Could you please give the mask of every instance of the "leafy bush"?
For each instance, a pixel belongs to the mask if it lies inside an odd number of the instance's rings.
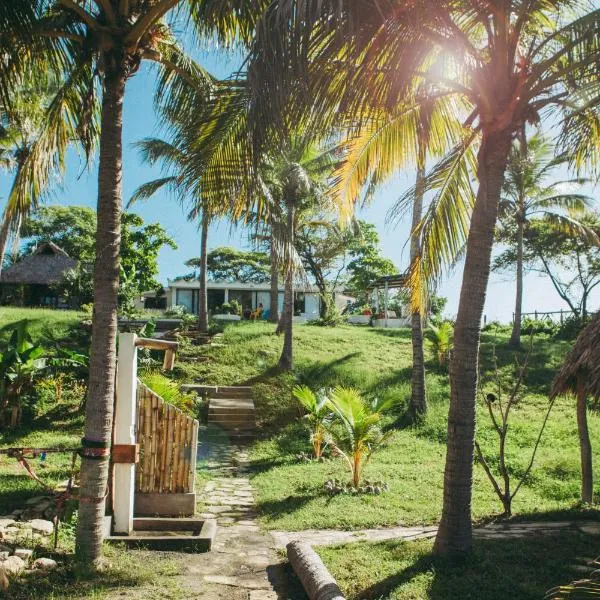
[[[575,315],[571,315],[564,320],[563,323],[558,326],[555,334],[558,339],[573,340],[577,337],[583,328],[588,324],[592,317],[589,316],[585,318],[580,317]]]
[[[227,303],[223,303],[220,308],[217,309],[217,314],[228,314],[242,316],[242,307],[240,303],[236,300],[232,300]]]
[[[434,353],[440,367],[446,367],[449,361],[450,353],[452,348],[454,327],[450,321],[445,320],[438,323],[432,322],[429,326],[425,333],[427,338],[430,342]]]
[[[195,415],[195,395],[187,393],[181,392],[179,384],[160,373],[154,371],[143,374],[140,378],[143,383],[166,402],[177,407],[184,412],[191,415]]]
[[[180,305],[173,305],[165,311],[165,316],[168,318],[183,318],[189,312],[186,306]]]
[[[298,400],[306,411],[304,417],[309,423],[311,430],[311,440],[314,456],[317,461],[321,460],[323,450],[327,443],[327,429],[331,416],[331,409],[329,400],[323,392],[316,394],[310,390],[307,386],[296,386],[293,390],[293,394]]]
[[[521,330],[522,334],[529,335],[537,335],[541,334],[554,335],[558,332],[559,325],[549,319],[536,320],[527,317],[522,321]]]
[[[330,306],[325,316],[309,322],[311,325],[331,327],[335,327],[342,324],[345,320],[344,318],[336,306]]]

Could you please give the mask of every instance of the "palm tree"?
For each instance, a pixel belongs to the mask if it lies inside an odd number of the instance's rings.
[[[97,80],[102,90],[98,187],[98,225],[96,237],[96,264],[94,270],[94,309],[90,369],[83,449],[80,503],[76,550],[79,559],[93,563],[101,556],[101,532],[108,473],[108,450],[111,438],[116,356],[117,304],[119,281],[119,247],[122,198],[122,143],[123,105],[126,83],[137,71],[143,59],[160,65],[158,94],[166,94],[168,90],[192,87],[197,79],[204,79],[206,90],[211,86],[210,78],[179,49],[164,17],[178,6],[187,8],[199,34],[214,37],[225,45],[239,38],[248,39],[263,3],[240,0],[153,0],[146,2],[95,0],[91,2],[42,0],[39,4],[39,17],[34,24],[33,32],[42,38],[52,40],[61,65],[67,74],[63,94],[79,92],[79,98],[94,97]],[[85,112],[86,102],[80,102],[79,111]]]
[[[393,432],[393,429],[384,434],[379,426],[382,415],[387,411],[397,402],[397,398],[383,401],[378,399],[369,401],[362,397],[356,389],[336,387],[330,395],[329,401],[331,408],[342,424],[344,433],[333,437],[332,446],[346,461],[350,469],[353,488],[359,488],[362,472],[375,451],[380,448]]]
[[[585,182],[580,178],[572,178],[565,181],[548,182],[554,170],[567,161],[565,156],[555,157],[550,141],[538,134],[527,140],[523,131],[518,141],[513,145],[509,157],[500,207],[500,220],[502,225],[499,235],[500,239],[508,239],[509,243],[515,247],[516,265],[516,296],[513,327],[510,340],[512,346],[520,347],[523,292],[523,262],[524,240],[527,236],[533,220],[543,219],[554,229],[598,243],[596,233],[575,219],[583,214],[585,210],[590,208],[592,199],[582,194],[575,193],[571,190]]]
[[[418,272],[424,277],[413,277],[413,303],[421,306],[424,293],[420,282],[437,278],[445,267],[454,262],[466,218],[467,227],[463,277],[450,372],[451,390],[442,516],[434,550],[442,554],[469,552],[472,540],[471,501],[480,325],[488,283],[492,248],[505,171],[512,143],[526,122],[536,122],[553,113],[559,153],[565,152],[573,168],[598,167],[600,127],[598,84],[600,56],[600,10],[568,0],[493,1],[465,0],[431,0],[373,5],[370,0],[275,0],[260,24],[249,67],[249,77],[255,87],[253,120],[257,145],[265,139],[260,124],[275,122],[284,132],[286,124],[310,121],[313,129],[351,118],[361,126],[372,112],[420,100],[415,92],[426,85],[428,99],[449,95],[462,100],[469,110],[457,114],[467,130],[461,144],[424,178],[423,191],[437,189],[441,199],[450,195],[446,220],[424,218],[420,230],[422,247]],[[455,192],[470,185],[469,177],[477,178],[478,188],[470,219],[450,209],[453,203],[468,203]]]
[[[21,77],[22,83],[14,88],[10,96],[10,103],[0,108],[0,152],[2,166],[12,175],[12,182],[0,223],[0,273],[3,266],[7,245],[11,235],[17,245],[22,223],[38,203],[53,178],[61,172],[64,165],[64,156],[69,143],[77,141],[88,156],[95,139],[95,127],[88,128],[86,132],[73,126],[74,115],[70,109],[55,113],[51,121],[47,115],[55,102],[60,83],[50,69],[44,72],[30,67]]]
[[[410,245],[410,265],[418,265],[421,254],[421,243],[419,228],[423,217],[424,189],[427,155],[440,156],[449,150],[452,145],[458,143],[464,132],[460,122],[453,118],[459,107],[454,106],[455,98],[443,97],[433,102],[423,101],[414,105],[404,106],[393,112],[385,111],[375,116],[359,133],[343,143],[347,150],[346,156],[336,173],[336,184],[333,189],[333,196],[337,204],[346,205],[356,203],[362,189],[366,189],[365,201],[369,200],[374,190],[398,171],[400,167],[408,162],[416,163],[416,179],[412,204],[412,219]],[[421,418],[427,412],[423,339],[423,318],[421,310],[413,308],[411,319],[411,329],[413,361],[410,409],[413,419]],[[403,211],[395,211],[390,215],[395,222]],[[445,132],[446,136],[440,136],[439,131]],[[438,211],[439,219],[445,216]]]
[[[314,456],[317,461],[321,460],[323,450],[326,444],[327,432],[327,428],[331,415],[331,408],[329,400],[323,393],[316,394],[306,386],[295,386],[292,391],[293,394],[298,400],[306,411],[305,417],[308,421],[312,429],[311,436],[311,440]]]
[[[295,243],[295,236],[304,213],[313,210],[315,206],[324,201],[325,183],[333,168],[334,158],[332,152],[319,150],[318,146],[299,135],[294,135],[282,141],[277,151],[272,151],[263,158],[259,167],[260,176],[264,187],[270,220],[277,222],[277,226],[272,229],[278,258],[284,274],[284,304],[279,327],[284,333],[283,349],[278,363],[281,370],[292,370],[293,364],[294,276],[301,267],[301,262],[296,258]]]

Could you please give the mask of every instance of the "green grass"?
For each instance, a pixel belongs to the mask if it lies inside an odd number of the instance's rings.
[[[75,345],[80,345],[82,332],[79,324],[83,314],[75,311],[59,310],[0,307],[0,339],[6,339],[13,324],[21,320],[28,320],[29,330],[33,338],[42,341],[47,344],[57,341],[65,342],[71,337]]]
[[[431,554],[432,542],[427,540],[407,542],[359,543],[317,549],[348,600],[363,599],[392,600],[503,600],[510,598],[521,600],[540,600],[549,588],[583,577],[574,567],[594,558],[598,551],[597,542],[593,537],[572,533],[557,536],[507,540],[474,540],[474,554],[459,565],[446,563],[439,559],[435,560]]]

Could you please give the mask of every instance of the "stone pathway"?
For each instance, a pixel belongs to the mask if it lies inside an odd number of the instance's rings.
[[[406,527],[398,526],[396,527],[350,531],[336,530],[307,530],[299,532],[271,531],[271,535],[274,539],[276,547],[282,549],[291,541],[300,540],[315,546],[349,543],[363,541],[381,541],[395,539],[407,541],[435,537],[437,530],[436,526],[418,527]],[[505,539],[525,537],[533,535],[540,536],[564,534],[565,531],[580,532],[591,535],[600,535],[600,523],[596,521],[569,521],[549,522],[538,521],[532,522],[493,523],[474,529],[474,536],[485,539]]]
[[[260,530],[257,521],[252,487],[248,478],[248,457],[242,448],[219,442],[201,447],[201,458],[207,458],[211,477],[198,499],[203,503],[201,518],[216,519],[218,527],[212,552],[204,554],[195,554],[186,559],[185,570],[179,581],[181,587],[190,593],[189,598],[201,598],[205,600],[269,600],[286,599],[286,576],[282,565],[283,559],[277,556],[272,537]]]

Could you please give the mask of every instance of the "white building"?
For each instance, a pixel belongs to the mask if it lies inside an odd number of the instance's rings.
[[[270,310],[270,283],[251,283],[216,281],[207,281],[207,301],[209,313],[215,314],[222,304],[235,300],[241,304],[243,312],[255,310],[261,303],[265,312]],[[169,280],[169,286],[166,291],[167,307],[178,305],[185,306],[190,313],[198,314],[200,284],[198,279],[184,280]],[[294,315],[309,320],[319,318],[321,300],[320,295],[316,286],[306,285],[296,285],[294,296]],[[334,292],[335,304],[342,310],[351,298],[343,294],[341,289]],[[283,306],[284,288],[280,285],[278,297],[278,311],[282,311]]]

